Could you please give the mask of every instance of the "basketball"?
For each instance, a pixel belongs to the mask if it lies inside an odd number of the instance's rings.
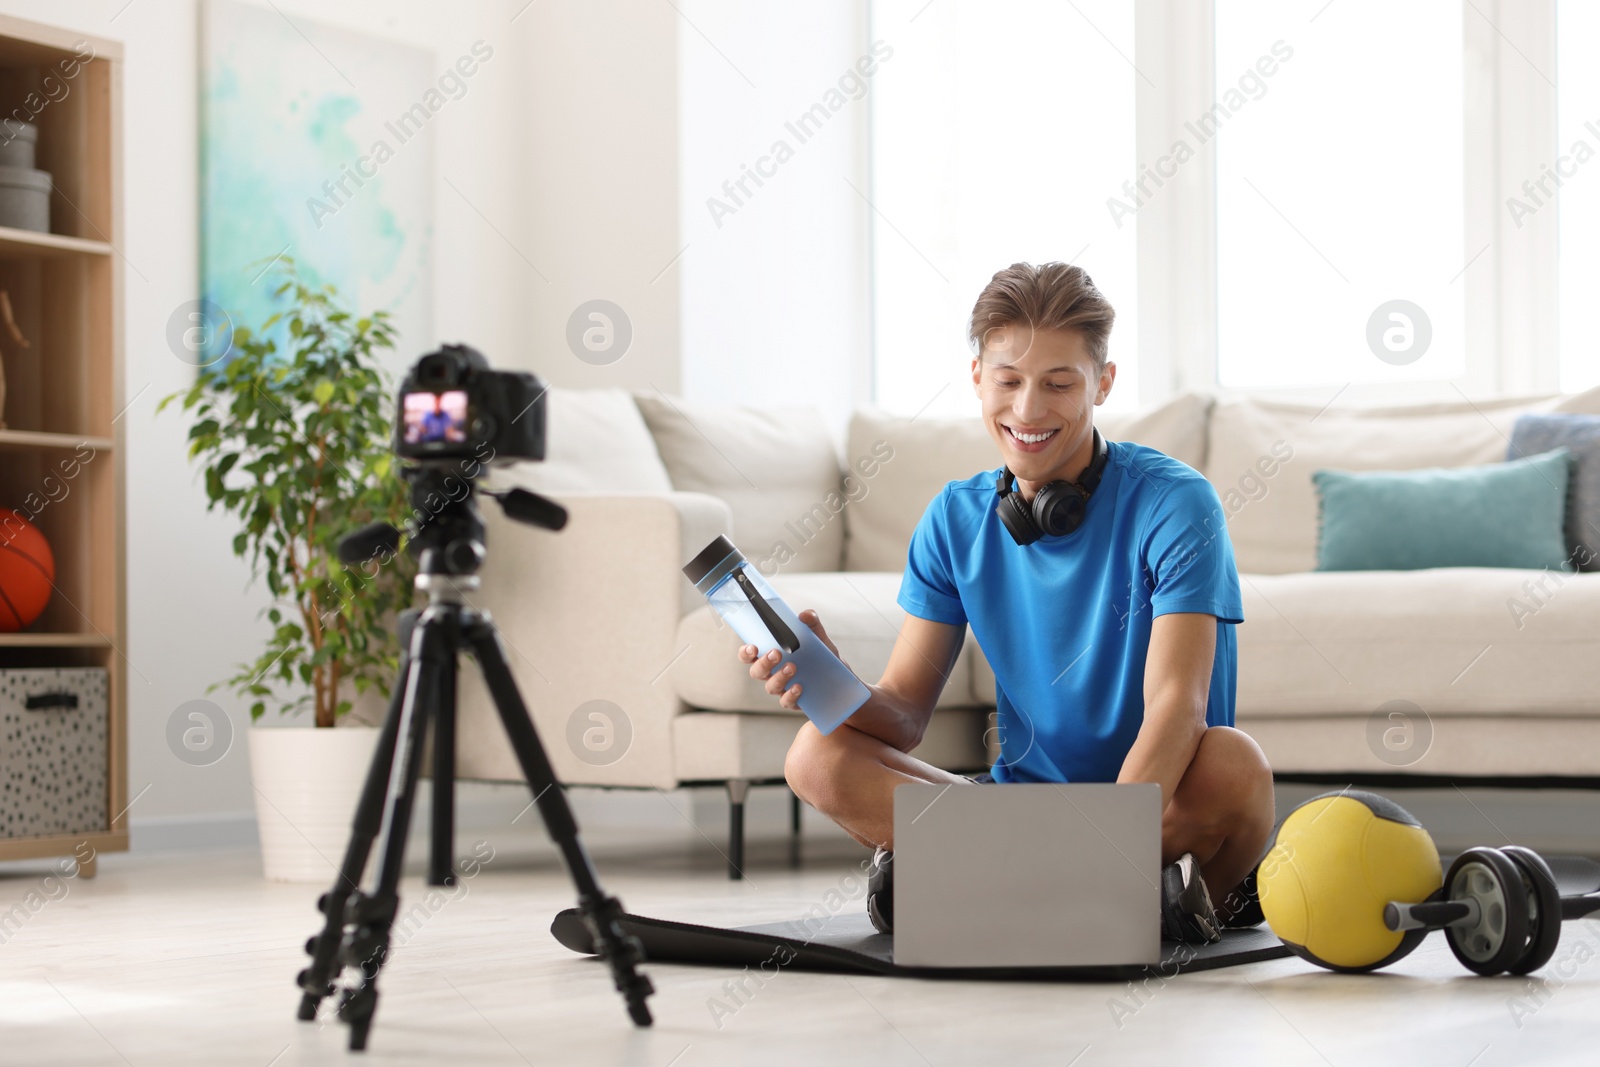
[[[0,508],[0,632],[18,632],[34,622],[43,611],[52,593],[55,571],[53,554],[42,533],[20,513],[13,510]]]

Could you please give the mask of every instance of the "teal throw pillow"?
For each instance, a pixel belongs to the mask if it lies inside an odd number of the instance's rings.
[[[1472,467],[1362,472],[1316,470],[1312,477],[1319,496],[1318,571],[1401,570],[1459,566],[1568,570],[1564,527],[1572,455],[1565,447],[1518,460]]]

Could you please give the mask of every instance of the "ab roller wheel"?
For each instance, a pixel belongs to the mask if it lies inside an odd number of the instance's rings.
[[[1459,855],[1444,874],[1432,839],[1414,818],[1388,799],[1347,789],[1308,800],[1285,819],[1257,873],[1262,909],[1274,932],[1297,954],[1327,969],[1358,973],[1384,967],[1412,951],[1429,930],[1442,929],[1454,956],[1476,975],[1525,975],[1549,963],[1559,943],[1562,921],[1600,911],[1600,893],[1563,898],[1549,865],[1534,851],[1519,846],[1472,848]]]
[[[1559,943],[1561,915],[1560,892],[1546,862],[1533,851],[1512,845],[1504,849],[1474,848],[1462,854],[1452,865],[1444,889],[1448,900],[1477,903],[1477,919],[1459,920],[1444,926],[1447,942],[1458,960],[1468,969],[1485,976],[1503,973],[1525,975],[1547,963]]]
[[[1487,976],[1506,972],[1521,959],[1528,947],[1529,918],[1528,889],[1521,869],[1515,861],[1494,849],[1476,848],[1464,853],[1453,863],[1446,879],[1446,900],[1468,904],[1468,915],[1444,926],[1447,942],[1458,960],[1471,971]]]
[[[1544,859],[1532,850],[1518,846],[1509,846],[1500,850],[1509,855],[1521,865],[1525,878],[1530,882],[1529,895],[1531,928],[1527,948],[1519,959],[1507,972],[1514,975],[1525,975],[1545,965],[1553,956],[1559,943],[1563,918],[1561,893],[1553,873]]]

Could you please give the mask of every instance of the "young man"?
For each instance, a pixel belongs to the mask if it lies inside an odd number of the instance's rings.
[[[985,425],[1006,466],[949,484],[930,504],[914,532],[898,600],[907,613],[887,667],[864,706],[828,737],[806,722],[788,752],[785,776],[795,792],[864,844],[877,848],[867,907],[879,929],[892,929],[893,791],[904,783],[973,784],[913,756],[970,626],[996,677],[1000,755],[987,779],[996,782],[1155,782],[1162,788],[1163,935],[1187,941],[1215,940],[1223,923],[1259,921],[1251,876],[1273,827],[1271,770],[1254,740],[1233,728],[1236,655],[1234,625],[1243,620],[1238,578],[1217,494],[1197,471],[1155,450],[1129,442],[1105,442],[1093,426],[1093,410],[1109,396],[1117,372],[1106,351],[1115,312],[1082,269],[1062,263],[1018,264],[997,273],[976,300],[970,324],[972,379]],[[759,660],[747,644],[739,657],[792,710],[804,684],[775,652]],[[832,649],[821,620],[809,609],[799,616]]]

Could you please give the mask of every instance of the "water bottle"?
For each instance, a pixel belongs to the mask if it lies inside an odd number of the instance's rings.
[[[836,655],[805,625],[727,538],[720,535],[683,567],[684,574],[745,643],[756,646],[761,657],[778,648],[784,655],[774,670],[792,661],[797,671],[789,683],[802,685],[799,708],[823,734],[829,734],[869,699],[870,691]]]

